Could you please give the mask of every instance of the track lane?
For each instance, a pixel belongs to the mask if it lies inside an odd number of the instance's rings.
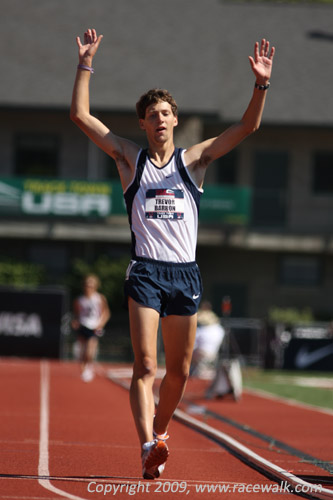
[[[245,392],[241,402],[236,405],[233,401],[203,400],[196,400],[192,412],[196,406],[203,411],[207,410],[202,418],[209,419],[213,422],[219,419],[214,419],[214,415],[219,415],[226,420],[220,423],[229,432],[235,436],[242,436],[242,439],[255,439],[256,435],[267,437],[267,448],[279,449],[282,454],[288,450],[278,446],[279,442],[289,447],[291,453],[293,448],[304,452],[304,459],[307,455],[315,457],[320,461],[328,463],[327,471],[333,473],[332,448],[327,444],[332,432],[332,416],[317,411],[313,409],[287,405],[280,401],[271,401]],[[191,401],[187,399],[185,394],[185,400],[181,406],[191,412]],[[262,448],[264,440],[260,438]]]
[[[0,456],[1,472],[11,474],[11,478],[0,476],[0,498],[32,499],[77,497],[81,499],[98,498],[104,495],[88,488],[107,486],[114,489],[107,495],[119,498],[128,497],[131,486],[151,489],[134,493],[141,498],[177,498],[186,496],[179,490],[181,482],[185,480],[189,498],[220,498],[221,493],[216,492],[196,493],[195,488],[201,485],[210,485],[214,487],[228,486],[236,489],[234,493],[223,493],[224,497],[234,499],[245,494],[238,489],[250,485],[278,487],[275,483],[245,465],[216,443],[175,421],[170,424],[170,446],[171,454],[160,487],[167,488],[173,485],[179,492],[153,491],[158,487],[156,483],[141,480],[139,448],[130,410],[128,393],[102,376],[97,377],[90,385],[81,382],[77,365],[73,363],[47,362],[50,368],[49,419],[48,449],[49,453],[49,477],[42,478],[54,486],[54,491],[47,490],[37,480],[39,453],[39,416],[40,362],[0,360],[0,387],[5,395],[3,399],[4,405],[0,414],[0,438],[6,446],[1,448]],[[251,499],[276,499],[276,492],[264,493],[251,493]],[[25,474],[31,479],[20,477]],[[14,458],[10,462],[10,453]]]
[[[87,487],[93,476],[99,476],[93,482],[123,486],[123,492],[118,491],[116,496],[121,498],[129,494],[125,490],[127,483],[146,483],[141,478],[140,455],[138,442],[130,410],[128,392],[102,377],[97,378],[92,384],[83,384],[78,377],[77,367],[69,364],[52,364],[51,393],[50,469],[54,475],[61,477],[68,476],[69,469],[72,476],[80,476],[82,479],[80,484],[66,484],[66,491],[91,498],[94,492],[89,495]],[[251,482],[265,484],[269,481],[256,472],[241,464],[243,471],[239,473],[239,461],[218,445],[173,420],[170,427],[171,437],[169,441],[171,455],[161,482],[179,484],[186,479],[191,497],[203,495],[194,493],[195,486],[199,484],[215,484],[224,482],[232,485],[240,483],[247,484]],[[149,498],[160,497],[158,492],[153,493],[157,483],[150,482]],[[176,498],[183,494],[163,492],[163,499]],[[209,493],[209,498],[218,498],[220,494]],[[140,496],[146,493],[135,493]],[[62,390],[66,384],[66,391]]]
[[[34,499],[55,498],[50,492],[42,491],[36,479],[25,479],[19,476],[33,477],[37,474],[39,451],[39,427],[40,405],[40,362],[11,358],[1,358],[0,363],[0,388],[1,400],[0,423],[0,442],[1,446],[0,461],[0,498],[17,499]]]
[[[180,407],[190,414],[195,414],[196,418],[233,437],[277,466],[290,471],[302,480],[322,482],[325,489],[329,489],[327,496],[333,498],[332,479],[333,470],[332,449],[330,438],[332,431],[332,412],[311,406],[297,403],[293,405],[291,401],[286,402],[281,399],[245,391],[242,400],[236,404],[231,397],[208,400],[204,398],[207,382],[193,378],[189,383],[183,400]]]

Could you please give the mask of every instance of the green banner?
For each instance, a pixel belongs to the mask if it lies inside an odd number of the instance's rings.
[[[98,217],[103,218],[113,215],[126,215],[126,210],[123,198],[122,188],[120,182],[52,179],[42,178],[0,178],[0,215],[63,217]],[[250,214],[250,189],[241,187],[225,187],[213,185],[206,185],[201,199],[200,214],[200,220],[206,224],[239,224],[243,225],[248,223]]]
[[[233,224],[244,225],[248,224],[250,218],[251,196],[251,189],[244,187],[221,186],[213,185],[208,185],[204,187],[204,192],[201,199],[199,220],[207,224],[217,224],[221,223],[226,224]]]
[[[118,214],[126,214],[120,182],[113,183],[96,181],[51,179],[41,178],[0,178],[0,214],[11,215],[71,217],[105,217]]]

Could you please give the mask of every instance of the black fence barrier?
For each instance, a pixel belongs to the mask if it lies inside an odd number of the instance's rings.
[[[244,364],[258,366],[268,369],[274,369],[328,371],[333,371],[333,328],[331,323],[316,323],[289,325],[278,323],[269,323],[259,319],[243,318],[222,318],[221,323],[227,332],[222,348],[225,357],[239,356]]]
[[[222,354],[227,358],[231,358],[236,357],[242,359],[243,364],[257,366],[261,364],[262,353],[261,352],[261,340],[263,328],[263,324],[262,320],[253,318],[225,318],[221,318],[221,324],[225,330],[225,338],[222,345]]]
[[[316,323],[289,325],[278,323],[270,323],[265,325],[263,332],[265,350],[263,359],[264,361],[263,366],[267,369],[277,368],[279,369],[313,371],[333,371],[333,338],[332,325],[329,323]]]
[[[68,294],[66,289],[61,287],[52,288],[22,289],[0,287],[0,356],[14,356],[56,358],[62,358],[62,350],[65,319],[68,314]]]

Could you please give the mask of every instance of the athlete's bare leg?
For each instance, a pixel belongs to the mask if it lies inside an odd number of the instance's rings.
[[[128,301],[131,337],[134,356],[133,374],[130,391],[130,399],[131,407],[136,427],[141,444],[153,440],[152,430],[155,407],[153,395],[153,386],[157,365],[157,333],[159,322],[159,313],[155,310],[141,305],[130,298]]]
[[[197,322],[197,314],[190,316],[169,316],[162,318],[161,322],[165,353],[166,373],[160,387],[160,397],[154,422],[154,429],[156,433],[161,434],[167,431],[169,422],[177,406],[183,395],[189,374],[190,367],[196,332]]]
[[[94,337],[90,337],[87,341],[86,348],[86,353],[85,362],[88,364],[92,364],[95,360],[97,355],[98,339],[97,337],[93,336]]]

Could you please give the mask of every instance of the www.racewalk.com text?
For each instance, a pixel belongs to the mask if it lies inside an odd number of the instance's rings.
[[[308,493],[321,492],[322,485],[298,484],[292,487],[287,481],[283,481],[279,484],[269,484],[219,483],[215,484],[203,483],[195,484],[184,481],[163,482],[157,481],[153,483],[149,482],[127,483],[118,484],[116,483],[99,483],[92,481],[88,484],[87,491],[90,493],[97,493],[106,496],[115,496],[118,494],[127,494],[132,496],[138,493],[175,493],[187,495],[192,491],[197,494],[204,493],[208,494],[211,493],[272,493],[280,494],[287,493]]]

